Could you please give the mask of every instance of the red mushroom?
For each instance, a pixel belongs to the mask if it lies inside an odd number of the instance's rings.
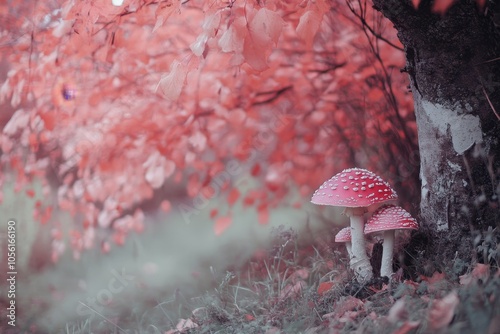
[[[383,239],[383,253],[380,273],[382,277],[384,276],[391,277],[393,273],[392,266],[395,230],[404,229],[411,229],[415,230],[419,228],[417,221],[405,210],[399,206],[391,205],[385,205],[376,210],[365,226],[364,234],[368,234],[376,232],[384,232]]]
[[[345,227],[338,232],[335,237],[335,242],[341,243],[345,243],[346,245],[346,249],[350,258],[352,258],[352,254],[351,237],[351,232],[350,227]]]
[[[390,185],[375,174],[367,170],[358,168],[350,168],[342,171],[323,183],[316,191],[312,197],[311,202],[320,205],[327,205],[345,207],[344,214],[350,218],[350,222],[352,250],[352,256],[350,260],[350,266],[354,271],[358,281],[365,282],[369,281],[373,276],[371,265],[365,249],[364,230],[364,220],[363,216],[369,206],[396,199],[397,195]]]

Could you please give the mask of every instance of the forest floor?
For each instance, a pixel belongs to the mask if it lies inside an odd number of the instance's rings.
[[[71,281],[71,275],[84,278],[80,272],[68,267],[40,280],[50,282],[51,294],[59,308],[50,309],[47,297],[38,286],[23,292],[32,298],[19,311],[19,326],[13,328],[6,325],[2,315],[0,333],[61,333],[65,334],[146,333],[172,334],[189,333],[295,334],[380,333],[402,334],[411,333],[453,333],[500,334],[500,272],[497,264],[469,264],[457,258],[441,271],[427,271],[411,266],[397,270],[391,282],[378,278],[366,285],[357,285],[350,270],[344,245],[331,242],[333,234],[326,233],[312,242],[298,238],[294,230],[281,227],[273,229],[271,245],[258,251],[248,260],[239,265],[221,266],[210,262],[209,270],[197,274],[196,284],[185,279],[173,289],[160,290],[173,280],[164,275],[157,286],[148,286],[140,275],[120,293],[114,294],[109,303],[92,309],[76,309],[76,313],[81,315],[78,320],[66,318],[63,311],[75,315],[75,307],[70,295],[62,295],[63,285]],[[120,284],[101,285],[112,281],[108,268],[121,268],[119,256],[128,257],[126,248],[101,264],[93,258],[79,263],[69,262],[76,267],[93,267],[91,276],[104,275],[93,295],[102,299]],[[167,254],[153,247],[154,253],[166,258]],[[228,249],[219,252],[220,257],[235,252]],[[61,318],[65,325],[56,325],[51,319]],[[86,302],[86,298],[78,295],[77,300]],[[133,288],[139,292],[127,294]],[[32,303],[40,299],[38,307]],[[52,324],[49,328],[41,322]],[[171,245],[178,250],[180,245]]]
[[[418,333],[478,333],[493,334],[500,333],[500,271],[493,266],[481,264],[469,266],[457,259],[442,271],[436,271],[429,276],[417,275],[411,280],[403,270],[398,270],[391,283],[379,278],[364,286],[357,284],[348,269],[346,255],[342,247],[333,250],[324,243],[314,246],[298,246],[293,231],[280,229],[275,235],[274,246],[256,256],[242,267],[229,269],[224,273],[212,272],[213,286],[202,295],[191,295],[177,291],[175,296],[156,305],[150,305],[150,311],[144,312],[145,306],[138,303],[122,310],[114,320],[92,317],[79,323],[68,324],[64,333],[160,333],[165,334],[188,333],[263,333],[267,334],[286,333],[390,333],[395,334]]]

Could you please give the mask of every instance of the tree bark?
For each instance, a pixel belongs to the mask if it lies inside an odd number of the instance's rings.
[[[406,66],[404,70],[409,74],[414,101],[421,163],[420,168],[421,187],[420,224],[425,243],[420,240],[419,254],[421,258],[432,258],[436,266],[441,267],[457,256],[464,260],[470,260],[475,254],[472,236],[490,226],[496,226],[500,224],[500,58],[500,32],[495,22],[500,16],[499,10],[490,1],[482,11],[474,0],[459,0],[443,15],[432,13],[432,0],[422,0],[418,9],[414,9],[410,0],[373,0],[374,7],[390,20],[398,31],[398,36],[405,48]]]

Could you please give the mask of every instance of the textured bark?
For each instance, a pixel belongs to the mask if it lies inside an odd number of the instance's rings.
[[[422,190],[420,223],[424,242],[419,245],[420,258],[433,259],[438,266],[446,264],[457,255],[465,261],[474,255],[472,233],[500,224],[499,182],[500,178],[500,77],[500,32],[494,21],[500,18],[491,2],[486,10],[480,11],[474,0],[460,0],[443,16],[431,13],[432,1],[422,0],[418,10],[413,9],[410,0],[373,0],[374,6],[392,21],[404,46],[407,62],[404,70],[409,74],[414,98],[419,140]]]

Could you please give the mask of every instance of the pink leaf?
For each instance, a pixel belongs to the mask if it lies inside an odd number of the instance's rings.
[[[199,35],[195,42],[190,45],[190,48],[193,53],[197,56],[199,57],[204,53],[205,49],[206,42],[208,41],[208,36],[204,33],[203,33]]]
[[[189,138],[189,142],[198,152],[202,152],[206,147],[207,142],[207,138],[202,132],[198,131],[197,131]]]
[[[165,175],[164,170],[161,166],[153,166],[147,170],[145,176],[146,181],[155,189],[157,189],[161,187],[165,179]]]
[[[269,10],[265,8],[261,8],[249,23],[248,26],[248,34],[244,42],[243,54],[246,61],[252,68],[258,71],[263,71],[268,68],[267,61],[268,56],[272,50],[272,46],[278,42],[284,24],[281,16],[277,13]]]
[[[190,47],[192,51],[195,55],[199,57],[204,53],[206,44],[209,39],[215,36],[219,28],[221,17],[220,11],[216,11],[213,15],[208,15],[205,19],[202,26],[203,32],[199,35],[194,43]]]
[[[318,287],[317,292],[320,296],[327,292],[328,291],[333,287],[334,283],[335,282],[327,281],[329,282],[324,282],[320,283]]]
[[[480,279],[485,282],[489,277],[490,273],[490,269],[489,265],[478,263],[477,263],[471,273],[462,275],[459,277],[460,281],[460,284],[464,285],[468,285],[476,282]]]
[[[389,311],[387,317],[387,319],[390,323],[395,324],[399,322],[400,321],[405,320],[408,315],[408,313],[406,309],[405,300],[406,299],[402,298],[396,301],[392,306]]]
[[[267,43],[269,41],[274,42],[274,44],[277,44],[284,24],[284,22],[280,15],[276,12],[269,10],[265,8],[261,8],[254,17],[249,24],[249,28],[253,33],[258,35],[263,43]]]
[[[221,13],[220,11],[216,11],[213,15],[207,15],[203,23],[202,27],[205,33],[210,37],[214,37],[216,34],[219,28],[221,19]]]
[[[279,294],[279,299],[282,300],[289,298],[294,298],[299,297],[302,291],[306,286],[305,282],[301,280],[302,281],[298,281],[295,283],[290,283],[285,286],[281,291],[280,296]]]
[[[430,328],[436,331],[444,328],[450,324],[453,317],[455,309],[459,302],[457,291],[453,291],[441,299],[434,301],[429,311],[428,319]]]
[[[334,312],[329,314],[325,315],[325,317],[337,318],[337,319],[343,316],[347,313],[355,310],[360,309],[364,306],[364,302],[357,298],[350,296],[345,296],[347,297],[342,297],[338,300],[335,303]]]
[[[167,178],[171,176],[174,172],[176,167],[175,163],[171,160],[165,160],[163,165],[165,173],[165,178]]]
[[[183,333],[191,329],[198,327],[199,326],[190,319],[180,319],[176,326],[176,330],[181,333]]]
[[[405,321],[401,327],[400,327],[395,331],[391,334],[406,334],[411,332],[415,332],[414,330],[418,328],[420,325],[420,321]]]
[[[245,121],[247,117],[247,116],[246,112],[242,109],[240,108],[236,108],[238,109],[233,109],[229,114],[227,118],[230,123],[235,126],[241,126]]]
[[[235,20],[222,35],[219,40],[218,44],[222,52],[235,52],[239,53],[243,52],[243,46],[245,37],[247,33],[245,29],[246,24],[243,17],[235,19]]]
[[[267,51],[265,45],[258,45],[253,39],[254,34],[250,33],[248,37],[245,38],[243,51],[243,55],[245,60],[254,70],[259,71],[263,71],[268,68],[267,61]]]
[[[16,134],[17,132],[27,128],[27,127],[29,123],[30,117],[29,113],[28,113],[22,109],[18,109],[13,115],[5,126],[3,130],[3,133],[7,135],[12,136]]]
[[[216,236],[220,235],[230,226],[232,222],[232,218],[229,216],[224,216],[216,219],[214,227],[214,231]]]
[[[299,23],[296,29],[297,35],[305,41],[306,41],[308,45],[311,45],[316,34],[320,26],[321,22],[321,18],[319,14],[314,11],[306,11],[300,18]]]
[[[169,212],[171,209],[171,205],[170,201],[167,200],[163,200],[160,205],[161,209],[165,212]]]
[[[446,13],[451,6],[452,6],[455,1],[456,0],[435,0],[433,5],[432,10],[433,12],[438,13],[442,15]]]
[[[150,155],[145,163],[143,163],[143,166],[146,170],[145,178],[148,183],[155,189],[160,188],[163,184],[166,178],[172,175],[175,170],[175,164],[173,161],[167,160],[157,152]]]
[[[182,65],[179,61],[175,60],[170,67],[170,72],[164,77],[160,80],[159,85],[163,93],[168,100],[174,101],[178,99],[180,95],[186,79],[187,73],[186,67]]]
[[[175,0],[166,0],[168,1],[164,1],[160,2],[156,10],[155,14],[156,18],[156,22],[152,32],[154,33],[157,29],[159,29],[172,14],[179,8],[180,2],[181,1]]]
[[[260,207],[258,210],[258,220],[259,224],[264,225],[268,224],[269,220],[269,211],[267,207]]]
[[[233,188],[229,194],[228,199],[228,204],[231,206],[233,206],[239,198],[240,197],[240,193],[238,189],[237,188]]]

